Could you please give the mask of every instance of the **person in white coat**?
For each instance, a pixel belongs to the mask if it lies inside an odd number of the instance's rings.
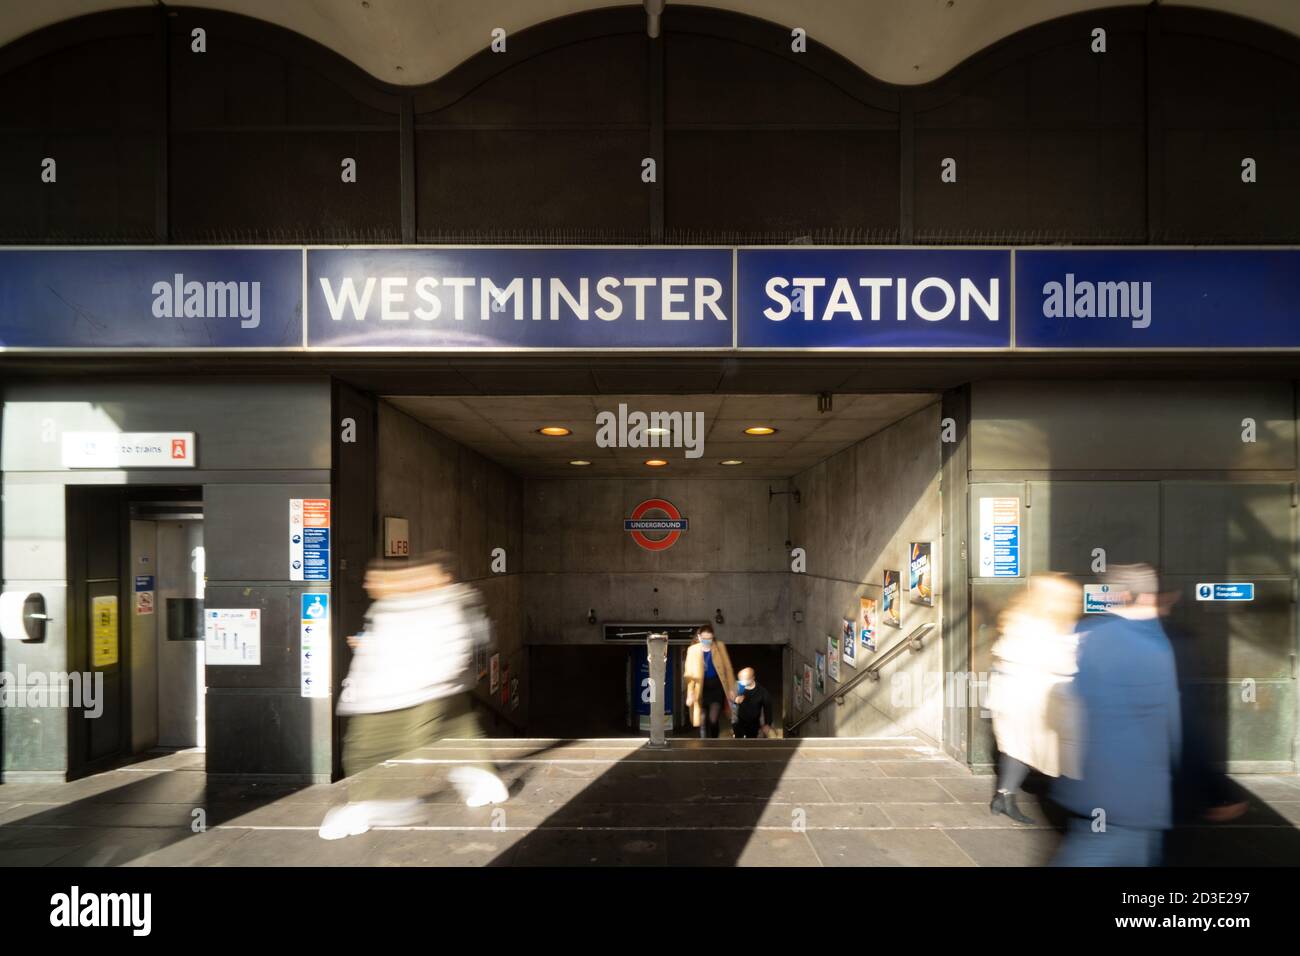
[[[1078,713],[1069,687],[1077,668],[1078,639],[1074,632],[1082,607],[1082,586],[1062,576],[1053,574],[1032,577],[1025,590],[1004,611],[999,620],[999,636],[992,649],[993,662],[987,703],[999,752],[996,791],[989,807],[993,814],[1002,813],[1020,824],[1035,822],[1017,807],[1016,797],[1031,768],[1051,777],[1081,775]]]
[[[474,589],[451,579],[449,555],[434,553],[405,560],[375,560],[366,572],[365,585],[373,603],[367,613],[365,630],[352,641],[354,652],[336,712],[348,720],[343,745],[343,770],[352,779],[371,767],[449,736],[466,741],[456,751],[463,759],[449,773],[451,781],[471,808],[508,800],[508,791],[479,741],[485,735],[470,698],[474,649],[490,640],[490,625]],[[381,780],[363,775],[349,785],[349,802],[329,811],[318,832],[327,841],[360,834],[375,826],[401,826],[421,821],[428,808],[416,797],[403,800],[360,799],[382,791]]]

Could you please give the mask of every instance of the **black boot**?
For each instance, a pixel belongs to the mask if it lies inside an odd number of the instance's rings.
[[[994,814],[1001,813],[1018,823],[1029,825],[1035,824],[1033,820],[1017,808],[1015,793],[1006,793],[999,791],[995,795],[990,805],[990,811]]]

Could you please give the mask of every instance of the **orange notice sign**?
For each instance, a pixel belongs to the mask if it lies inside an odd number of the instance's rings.
[[[303,499],[303,526],[309,528],[330,528],[330,499]]]

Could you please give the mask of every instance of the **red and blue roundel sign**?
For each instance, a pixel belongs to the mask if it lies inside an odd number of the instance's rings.
[[[688,527],[688,522],[671,502],[660,498],[650,498],[635,506],[630,518],[624,520],[624,530],[631,533],[633,540],[644,549],[652,551],[662,551],[671,547]],[[664,532],[661,537],[650,537],[649,534]]]

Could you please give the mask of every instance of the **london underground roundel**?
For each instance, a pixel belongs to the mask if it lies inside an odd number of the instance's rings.
[[[630,518],[624,520],[624,530],[631,533],[633,540],[644,549],[652,551],[663,551],[671,547],[688,527],[688,522],[671,502],[660,498],[650,498],[635,506]]]

